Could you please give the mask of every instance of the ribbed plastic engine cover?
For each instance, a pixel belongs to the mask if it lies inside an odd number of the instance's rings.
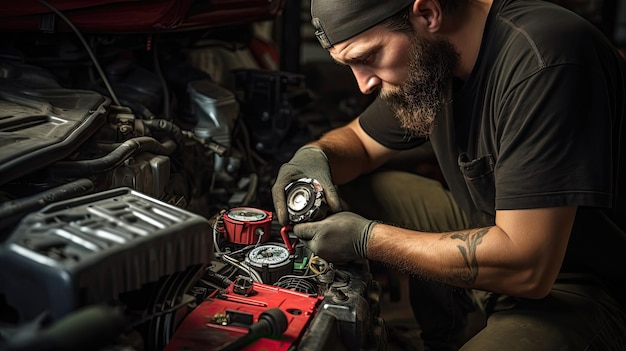
[[[136,290],[146,283],[156,281],[161,277],[185,269],[191,265],[208,263],[212,257],[211,227],[207,219],[179,208],[164,203],[128,188],[119,188],[53,204],[25,217],[0,249],[0,295],[4,295],[9,306],[16,309],[23,321],[31,320],[44,312],[56,320],[83,305],[115,300],[120,293]]]

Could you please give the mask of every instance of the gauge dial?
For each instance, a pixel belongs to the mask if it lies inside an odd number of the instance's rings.
[[[243,222],[254,222],[263,220],[267,217],[267,213],[259,209],[246,207],[242,207],[236,208],[230,210],[226,215],[231,219]]]
[[[268,266],[270,267],[282,264],[290,260],[290,256],[288,250],[284,247],[277,245],[269,244],[267,245],[262,245],[255,248],[249,252],[246,261],[251,265],[258,266]]]

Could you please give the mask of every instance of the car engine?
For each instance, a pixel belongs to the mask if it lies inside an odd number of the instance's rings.
[[[274,219],[270,189],[278,169],[299,147],[331,128],[303,74],[282,70],[276,64],[277,49],[259,34],[261,24],[277,20],[286,1],[84,1],[61,0],[51,3],[40,1],[17,7],[4,0],[0,5],[0,167],[0,350],[384,350],[386,329],[379,313],[380,285],[374,280],[367,261],[336,265],[312,253]],[[323,214],[323,193],[315,188],[309,203],[299,207],[310,221]],[[314,180],[306,179],[289,190],[301,195]]]

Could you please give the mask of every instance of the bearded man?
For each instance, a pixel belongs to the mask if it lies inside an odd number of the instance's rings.
[[[317,38],[336,62],[350,67],[362,92],[379,96],[357,119],[300,148],[279,171],[272,191],[276,216],[282,225],[290,225],[284,187],[301,178],[314,178],[323,186],[330,212],[323,220],[294,224],[293,233],[314,253],[334,264],[367,258],[411,274],[410,301],[426,347],[431,350],[624,350],[626,325],[624,307],[626,275],[626,122],[626,63],[611,42],[587,20],[557,5],[540,0],[311,0],[311,15]],[[383,166],[401,151],[416,147],[430,141],[445,179],[445,185],[412,173],[385,170]],[[466,333],[466,314],[477,308],[486,319],[483,328],[475,335]]]

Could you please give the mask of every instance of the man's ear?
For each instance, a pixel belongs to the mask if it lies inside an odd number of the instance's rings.
[[[441,6],[438,0],[415,0],[413,4],[411,15],[411,21],[416,28],[420,31],[424,30],[433,33],[439,31],[442,23],[442,11]]]

